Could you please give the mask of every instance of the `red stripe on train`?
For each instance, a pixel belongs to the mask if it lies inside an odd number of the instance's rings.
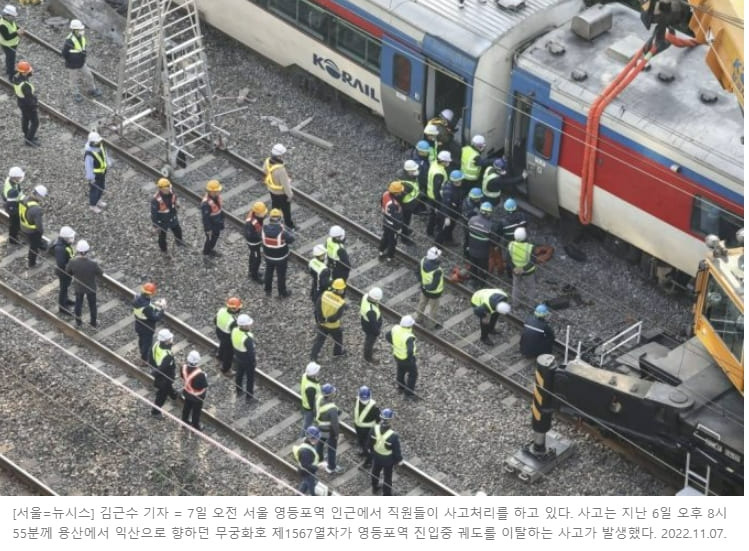
[[[384,34],[383,30],[365,19],[355,14],[349,10],[341,6],[333,0],[313,0],[313,2],[323,7],[339,16],[346,21],[379,39],[381,39]]]

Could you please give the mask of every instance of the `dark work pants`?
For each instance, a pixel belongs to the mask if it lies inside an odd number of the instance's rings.
[[[277,288],[279,295],[286,295],[287,291],[286,286],[286,277],[288,258],[281,260],[271,260],[266,257],[264,280],[264,288],[267,293],[272,291],[273,276],[275,271],[277,275]]]
[[[402,205],[402,225],[401,230],[404,237],[412,235],[413,231],[410,227],[411,222],[414,211],[416,207],[417,200],[415,200],[410,203]]]
[[[136,323],[141,328],[136,331],[138,338],[138,345],[141,359],[145,362],[148,362],[150,350],[153,343],[153,335],[154,331],[142,325],[140,321],[136,319]]]
[[[337,439],[337,435],[332,434],[327,437],[321,437],[318,441],[316,449],[319,457],[323,458],[324,449],[327,448],[327,467],[331,470],[335,469],[336,465]]]
[[[233,347],[231,341],[231,335],[223,332],[216,327],[216,333],[219,343],[219,347],[217,353],[217,357],[221,362],[221,370],[223,373],[227,373],[231,367],[233,356]]]
[[[221,229],[214,229],[209,231],[205,231],[206,238],[203,250],[203,254],[207,255],[214,250],[217,242],[221,233]]]
[[[480,258],[472,256],[470,258],[471,265],[470,266],[470,273],[471,277],[478,281],[488,281],[488,264],[489,260],[488,257],[484,258]]]
[[[58,304],[59,308],[67,310],[68,304],[70,300],[69,295],[69,288],[73,277],[63,272],[60,272],[58,267],[57,277],[59,281]]]
[[[317,481],[316,477],[307,471],[300,468],[299,472],[301,479],[300,485],[298,487],[299,492],[305,495],[314,496],[315,494],[315,489]]]
[[[450,218],[451,222],[448,227],[443,227],[444,222],[448,217],[443,214],[438,216],[439,224],[438,228],[438,232],[435,240],[437,244],[450,243],[453,241],[453,234],[454,228],[457,223],[455,219]]]
[[[21,107],[22,123],[22,131],[26,140],[34,140],[39,124],[38,111],[38,107]]]
[[[364,342],[363,355],[364,359],[368,361],[373,361],[373,349],[377,339],[379,335],[375,334],[365,333],[365,338]]]
[[[437,220],[438,214],[435,201],[430,199],[426,199],[427,206],[428,212],[428,218],[426,230],[428,236],[433,237],[435,232],[435,227],[437,224]]]
[[[371,477],[371,482],[373,491],[376,491],[379,486],[380,473],[384,471],[384,482],[382,487],[384,496],[392,496],[392,483],[393,465],[384,465],[380,463],[375,459],[372,464]]]
[[[334,342],[334,355],[343,355],[343,338],[342,327],[331,329],[323,327],[318,324],[316,335],[311,354],[311,361],[317,361],[318,356],[326,340],[328,335],[330,335]]]
[[[74,310],[75,318],[77,322],[81,321],[82,310],[84,297],[84,294],[87,300],[90,313],[90,321],[92,325],[96,323],[97,319],[97,308],[96,293],[89,291],[82,292],[76,291],[75,294],[75,303]]]
[[[204,401],[204,397],[197,397],[184,391],[183,395],[184,401],[182,413],[182,422],[189,423],[196,429],[200,430],[200,418]],[[191,417],[191,421],[187,420]]]
[[[89,202],[90,206],[96,206],[99,201],[104,193],[105,185],[105,173],[94,173],[94,182],[89,184]]]
[[[159,383],[157,387],[156,381],[154,384],[157,390],[155,399],[154,403],[156,407],[153,408],[152,409],[152,413],[160,413],[157,407],[160,408],[166,402],[166,398],[170,396],[173,400],[177,397],[177,393],[170,384]]]
[[[158,243],[159,247],[162,252],[167,252],[167,232],[171,229],[174,235],[175,239],[181,242],[183,238],[182,230],[179,224],[167,229],[159,228]]]
[[[370,427],[363,427],[355,425],[357,440],[360,450],[360,455],[365,456],[369,459],[369,443]]]
[[[379,250],[382,254],[384,251],[386,258],[393,258],[394,256],[397,243],[397,232],[391,227],[387,226],[383,226],[383,231],[379,246]]]
[[[415,359],[405,360],[396,359],[397,371],[397,376],[398,390],[403,392],[407,395],[413,395],[418,375]]]
[[[257,280],[259,276],[259,270],[261,262],[262,257],[261,250],[262,248],[260,244],[256,245],[248,245],[249,251],[249,268],[248,275],[250,279]]]
[[[6,74],[9,80],[13,77],[15,73],[16,59],[16,48],[11,48],[3,46],[2,48],[5,55],[5,66]]]
[[[20,229],[20,218],[17,210],[14,214],[9,214],[9,242],[12,244],[16,244],[20,243],[18,236]]]
[[[35,231],[27,234],[27,238],[29,242],[28,265],[30,268],[35,266],[37,261],[38,253],[43,247],[42,233],[38,231]]]
[[[238,394],[244,392],[247,398],[250,398],[254,396],[254,382],[255,368],[250,366],[245,363],[234,362],[235,372],[236,370],[235,379],[236,390]],[[246,387],[242,386],[246,377]]]
[[[481,338],[487,337],[489,333],[495,333],[496,324],[499,318],[499,314],[496,312],[490,315],[486,315],[480,319]]]
[[[282,211],[284,219],[284,225],[288,228],[293,230],[295,227],[291,217],[291,209],[289,200],[285,194],[276,194],[270,193],[271,203],[271,208],[276,208]]]

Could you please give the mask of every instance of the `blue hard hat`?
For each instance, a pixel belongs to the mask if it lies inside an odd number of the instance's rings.
[[[365,401],[370,399],[371,397],[371,390],[366,386],[361,386],[359,389],[358,396],[360,400]]]
[[[474,199],[478,199],[482,198],[482,191],[480,188],[476,187],[470,190],[469,194],[469,198]]]
[[[545,317],[549,315],[550,311],[546,304],[539,304],[535,309],[534,313],[536,317]]]
[[[459,170],[453,170],[450,174],[450,180],[453,181],[458,181],[463,180],[464,176],[462,172]]]
[[[384,409],[383,409],[380,416],[382,420],[390,420],[394,417],[394,413],[392,409],[388,408]]]
[[[517,204],[515,200],[511,198],[510,198],[505,201],[504,205],[504,209],[507,211],[515,211],[517,208]]]
[[[306,436],[310,438],[319,439],[321,435],[319,428],[313,425],[313,426],[308,427],[305,432],[306,432]]]
[[[506,161],[501,157],[496,159],[493,162],[493,167],[498,170],[505,170],[506,168]]]
[[[331,395],[336,392],[336,388],[332,384],[326,383],[321,387],[322,395],[327,396]]]
[[[489,213],[493,211],[493,207],[491,203],[487,201],[483,202],[480,206],[480,211],[485,212],[489,212]]]
[[[425,140],[421,140],[417,142],[416,147],[417,151],[423,152],[427,152],[430,150],[430,146],[428,142]]]

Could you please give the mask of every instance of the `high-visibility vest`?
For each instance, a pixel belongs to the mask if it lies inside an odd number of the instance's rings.
[[[474,293],[471,298],[471,304],[476,307],[484,305],[492,313],[496,310],[491,304],[490,300],[493,296],[498,294],[504,297],[505,301],[507,298],[507,294],[503,291],[499,289],[481,289]]]
[[[217,312],[216,319],[216,325],[219,330],[226,334],[230,334],[232,330],[231,325],[236,321],[235,315],[230,312],[227,307],[223,307]]]
[[[265,173],[264,182],[270,192],[283,192],[283,185],[276,182],[273,178],[272,173],[279,168],[280,168],[284,165],[281,163],[271,164],[271,159],[270,157],[265,160],[263,169]]]
[[[366,294],[364,294],[360,305],[360,315],[363,320],[368,322],[367,314],[371,311],[374,311],[376,315],[376,319],[380,319],[381,315],[380,308],[379,304],[370,302],[368,299]]]
[[[153,345],[152,350],[152,354],[155,366],[158,368],[160,368],[165,359],[171,356],[171,350],[160,347],[158,342]]]
[[[312,404],[309,403],[306,390],[311,387],[315,389],[315,403],[321,394],[321,386],[319,382],[311,380],[307,377],[306,373],[304,373],[301,380],[300,389],[302,404],[303,409],[308,410],[312,410]]]
[[[322,403],[322,395],[318,400],[316,416],[315,423],[317,425],[321,432],[329,432],[330,430],[331,424],[329,420],[323,418],[327,412],[333,409],[336,409],[337,407],[335,403],[331,401],[331,402]]]
[[[85,36],[78,37],[74,33],[70,33],[67,38],[71,40],[73,44],[73,48],[71,48],[70,53],[76,54],[85,52],[87,42]]]
[[[391,204],[394,204],[396,208],[396,212],[401,210],[401,206],[396,198],[389,191],[385,191],[382,196],[381,201],[381,208],[383,215],[388,216],[389,214],[389,208]]]
[[[15,184],[11,182],[9,177],[5,179],[2,195],[3,200],[7,202],[19,202],[24,199],[23,195],[21,191],[20,184]],[[14,188],[16,188],[18,192],[17,196],[14,198],[10,198],[9,195],[10,191]]]
[[[462,148],[461,155],[461,170],[464,176],[464,180],[472,182],[476,182],[477,181],[481,171],[481,167],[475,162],[476,158],[481,154],[471,145],[467,145]]]
[[[210,208],[210,216],[216,216],[221,214],[222,210],[221,203],[221,199],[219,195],[214,198],[207,194],[202,198],[202,203],[207,203]]]
[[[172,209],[176,208],[177,198],[174,193],[169,194],[170,199],[168,204],[164,199],[164,195],[160,192],[156,192],[154,198],[157,202],[157,211],[160,213],[168,213]],[[96,170],[93,171],[96,172]]]
[[[409,339],[414,338],[414,356],[416,355],[415,338],[412,329],[403,327],[399,325],[397,325],[392,328],[391,336],[392,334],[392,350],[393,354],[396,359],[404,360],[408,358],[408,352],[407,343]]]
[[[375,400],[371,399],[364,405],[357,396],[354,411],[354,425],[360,427],[372,427],[376,425],[376,420],[365,421],[369,413],[376,404]]]
[[[20,224],[22,228],[28,231],[33,231],[37,230],[37,226],[28,221],[26,216],[28,209],[34,206],[38,206],[39,204],[36,200],[30,199],[27,201],[23,201],[19,203],[19,214]]]
[[[31,90],[32,96],[34,92],[34,87],[32,83],[26,79],[25,79],[13,85],[14,91],[18,98],[24,98],[24,94],[22,88],[24,84],[28,84]]]
[[[330,291],[326,291],[322,294],[321,301],[321,311],[323,318],[328,318],[334,316],[345,305],[345,299],[339,295]],[[339,319],[335,321],[331,322],[320,321],[320,325],[325,328],[332,329],[339,328],[341,325],[341,320]]]
[[[142,307],[134,307],[133,309],[133,313],[136,319],[141,320],[146,320],[147,318],[145,314],[144,313],[145,308],[146,308],[151,305],[150,300],[149,303]]]
[[[263,246],[272,249],[281,249],[286,246],[285,231],[283,228],[276,236],[272,237],[266,234],[266,226],[263,226],[261,231],[262,241]]]
[[[388,438],[395,432],[389,427],[383,434],[381,425],[374,425],[374,432],[375,442],[373,446],[373,451],[380,456],[389,456],[392,454],[392,450],[388,449],[386,445]]]
[[[497,199],[501,194],[501,189],[494,191],[489,190],[488,184],[492,180],[496,178],[500,178],[500,175],[494,167],[489,167],[486,171],[482,180],[482,192],[484,196],[488,199]]]
[[[254,338],[251,332],[242,330],[238,327],[234,327],[231,332],[231,338],[233,349],[238,352],[246,352],[247,350],[245,345],[246,337]]]
[[[536,267],[533,263],[529,268],[525,269],[525,266],[529,264],[531,261],[533,250],[533,245],[529,243],[525,242],[512,241],[508,246],[509,253],[514,267],[517,268],[523,269],[523,274],[529,274],[535,271]]]
[[[426,259],[422,258],[420,265],[420,271],[422,287],[426,287],[430,285],[433,281],[435,275],[439,269],[438,265],[434,270],[430,271],[426,271],[424,268],[424,263]],[[437,294],[442,293],[444,289],[444,275],[440,273],[440,280],[436,289],[429,293]]]
[[[434,180],[435,176],[439,175],[443,175],[443,184],[447,179],[447,174],[446,169],[439,161],[435,161],[430,164],[428,173],[427,188],[427,194],[428,198],[436,201],[440,199],[439,197],[436,197],[434,186]]]
[[[308,267],[313,271],[319,276],[328,266],[322,261],[315,257],[314,257],[308,262]]]
[[[96,152],[88,149],[84,155],[91,155],[95,160],[95,164],[93,170],[95,174],[99,173],[102,174],[106,172],[107,168],[107,155],[103,145],[102,143],[100,146],[100,151]]]
[[[326,241],[326,248],[327,258],[332,261],[339,261],[339,255],[338,253],[341,247],[342,249],[342,244],[336,241],[332,237],[328,237]]]
[[[17,33],[18,29],[17,23],[15,21],[11,21],[4,18],[0,17],[0,27],[4,27],[8,29],[8,34],[16,33],[15,37],[8,40],[4,39],[0,33],[0,46],[8,48],[16,48],[20,41],[20,37]]]
[[[183,390],[189,394],[196,397],[202,394],[206,389],[196,389],[192,386],[192,382],[196,377],[202,373],[201,369],[196,367],[193,371],[188,374],[188,365],[184,364],[182,367],[182,377],[184,380]]]
[[[314,459],[313,463],[315,464],[320,462],[320,458],[317,453],[316,448],[309,443],[305,441],[299,445],[293,446],[292,451],[294,457],[296,462],[301,465],[299,456],[302,449],[306,449],[310,451],[314,454]]]
[[[414,201],[418,197],[419,193],[419,189],[418,182],[409,180],[400,180],[404,187],[406,191],[402,199],[402,204],[408,204]]]

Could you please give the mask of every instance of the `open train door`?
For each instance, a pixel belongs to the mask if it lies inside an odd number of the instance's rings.
[[[558,166],[561,135],[562,119],[544,107],[534,102],[531,109],[530,124],[526,145],[526,168],[528,172],[528,194],[531,203],[555,217],[559,217]]]
[[[423,110],[425,79],[425,59],[418,54],[405,48],[402,44],[394,42],[388,37],[384,35],[381,53],[381,97],[383,113],[387,127],[390,132],[411,144],[415,144],[422,137],[424,125]]]

